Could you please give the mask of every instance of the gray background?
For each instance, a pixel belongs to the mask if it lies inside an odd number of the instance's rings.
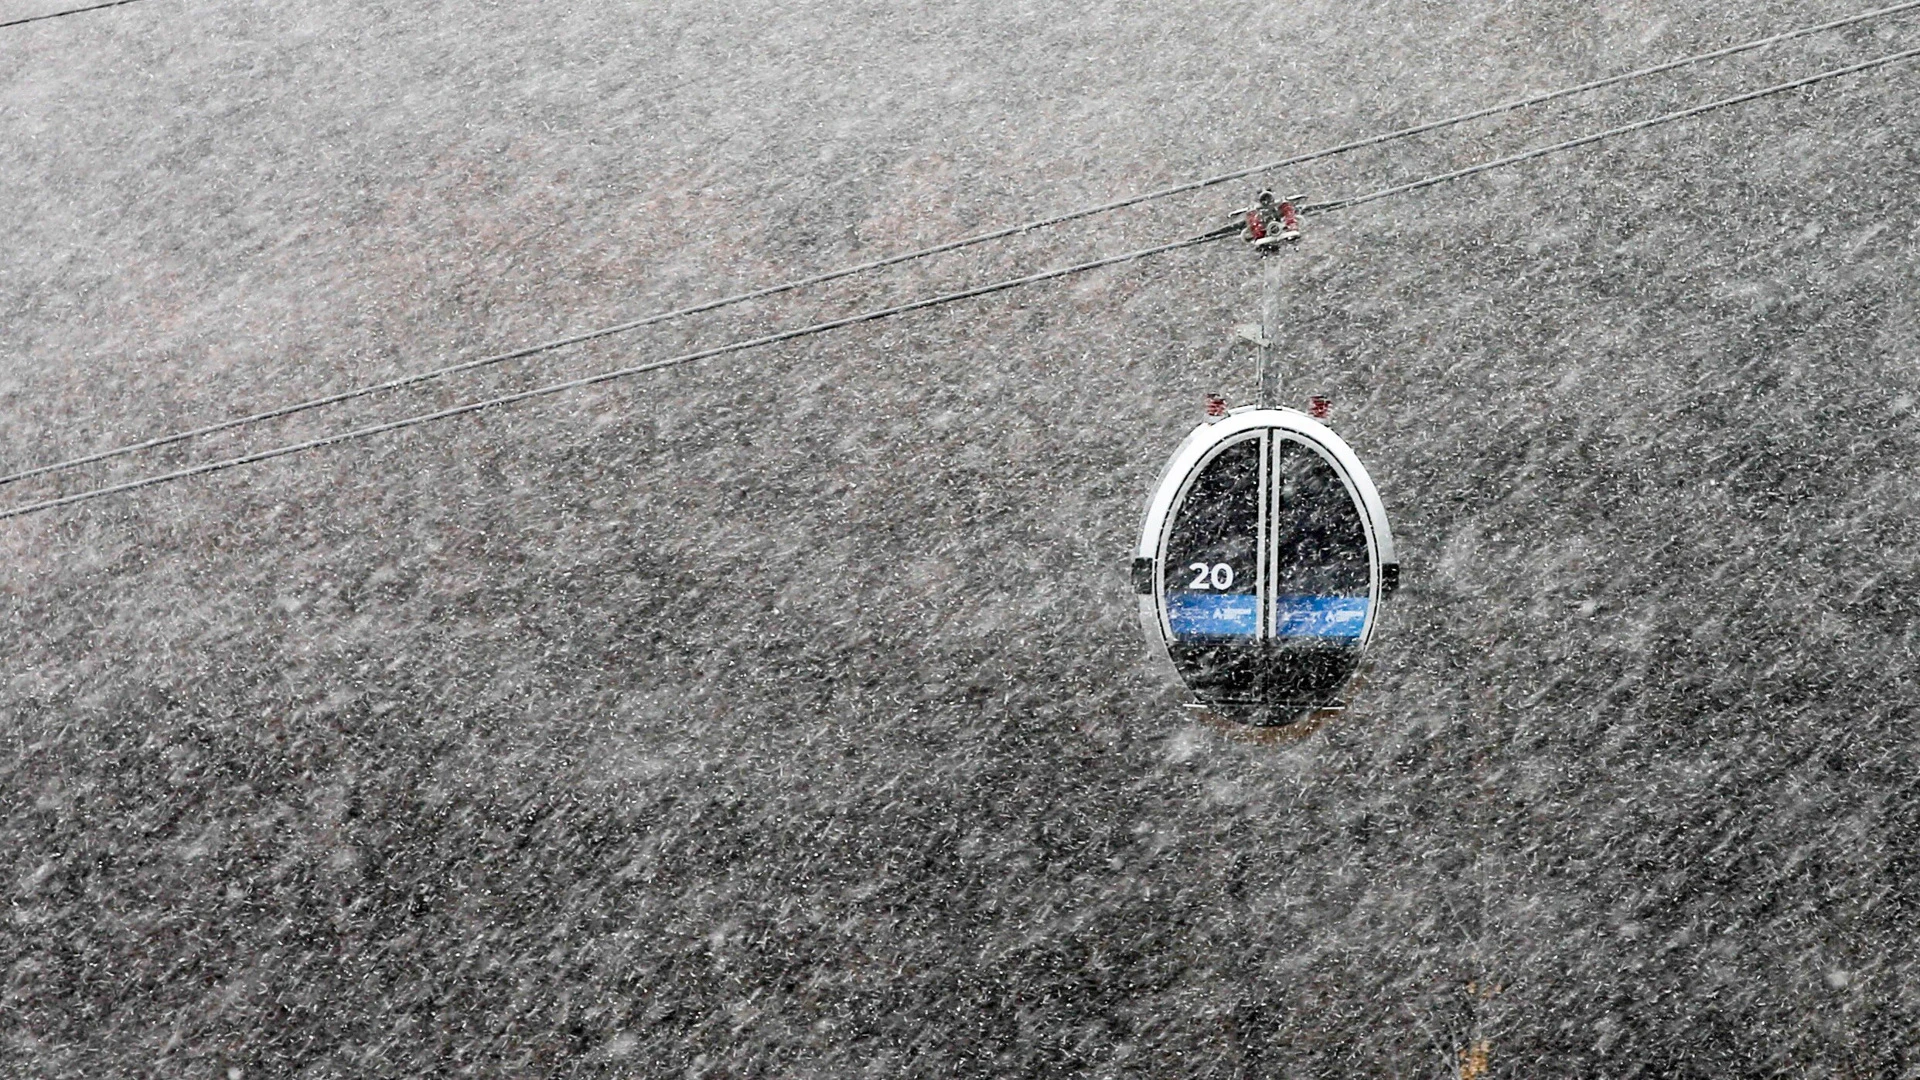
[[[1407,571],[1353,710],[1304,742],[1267,746],[1195,722],[1139,638],[1125,566],[1149,483],[1212,389],[1245,400],[1252,369],[1228,333],[1259,310],[1254,257],[1222,245],[0,526],[0,886],[7,890],[0,1066],[14,1075],[1241,1076],[1451,1075],[1483,1038],[1496,1076],[1914,1075],[1920,778],[1911,732],[1916,618],[1916,72],[1910,64],[1336,216],[1288,253],[1287,401],[1320,392],[1385,493]],[[155,0],[0,33],[0,468],[38,463],[1250,163],[1856,10],[1839,2],[1081,3],[318,3]],[[19,501],[1191,233],[1247,199],[1253,181],[600,343],[435,387],[8,490]],[[1289,173],[1276,185],[1330,198],[1920,42],[1920,17],[1905,17]],[[0,19],[60,5],[0,0]]]

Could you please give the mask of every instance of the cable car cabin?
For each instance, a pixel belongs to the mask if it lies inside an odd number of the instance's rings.
[[[1294,410],[1244,407],[1197,427],[1176,450],[1151,498],[1134,564],[1134,582],[1149,640],[1165,648],[1180,676],[1203,704],[1236,721],[1264,725],[1288,724],[1315,710],[1341,707],[1340,693],[1357,668],[1377,622],[1379,603],[1397,586],[1398,564],[1382,501],[1363,466],[1348,445],[1324,424]]]

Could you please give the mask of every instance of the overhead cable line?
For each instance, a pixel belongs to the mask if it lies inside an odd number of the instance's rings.
[[[104,2],[82,7],[23,17],[0,22],[0,29],[42,21],[134,3],[139,0],[108,0]]]
[[[1284,158],[853,265],[499,353],[249,414],[0,476],[0,485],[98,462],[540,354],[669,321],[769,297],[1150,202],[1160,200],[1521,109],[1792,40],[1920,8],[1920,0],[1908,1],[1567,87],[1510,100],[1471,111]]]
[[[750,339],[745,339],[661,360],[595,374],[234,457],[0,510],[2,520],[241,466],[641,374],[981,296],[1198,245],[1239,234],[1240,224],[1235,224],[1173,242],[870,311]],[[1625,134],[1650,128],[1920,56],[1920,48],[1909,49],[1569,140],[1353,197],[1304,207],[1309,212],[1331,212],[1402,194]]]
[[[737,341],[660,360],[573,379],[238,456],[28,504],[0,509],[1,520],[255,463],[352,440],[468,414],[754,348],[771,345],[821,333],[1153,256],[1238,235],[1241,226],[1235,224],[1177,241],[882,308],[759,337]]]
[[[1732,106],[1810,86],[1824,81],[1881,67],[1920,56],[1920,47],[1901,51],[1858,63],[1597,132],[1451,171],[1341,199],[1307,204],[1298,209],[1303,214],[1320,213],[1345,209],[1434,186],[1481,173]]]

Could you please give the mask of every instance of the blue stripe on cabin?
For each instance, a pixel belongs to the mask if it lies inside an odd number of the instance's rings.
[[[1256,637],[1258,627],[1258,610],[1257,597],[1250,594],[1231,594],[1171,591],[1165,596],[1170,627],[1176,637],[1204,636],[1209,637],[1232,636]]]
[[[1364,626],[1370,602],[1367,596],[1323,595],[1284,595],[1275,598],[1275,636],[1281,638],[1314,638],[1359,639]]]

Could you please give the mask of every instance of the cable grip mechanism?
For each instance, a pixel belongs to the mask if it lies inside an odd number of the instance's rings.
[[[1245,222],[1240,236],[1258,250],[1267,251],[1299,239],[1301,232],[1299,206],[1305,202],[1305,195],[1291,196],[1283,200],[1277,198],[1271,189],[1262,189],[1253,205],[1233,212],[1230,216]]]

